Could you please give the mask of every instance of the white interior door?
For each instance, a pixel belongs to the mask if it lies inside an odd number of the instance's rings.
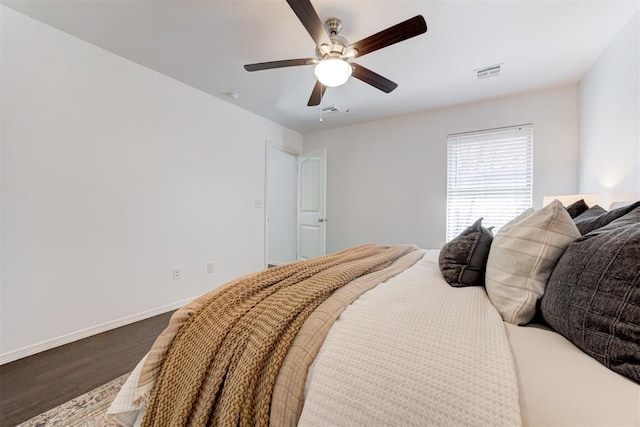
[[[298,226],[298,248],[297,253],[299,259],[306,259],[326,254],[326,234],[327,220],[325,214],[326,168],[326,149],[312,152],[298,156],[298,189],[299,189],[297,222]]]
[[[297,223],[296,219],[297,213],[297,155],[285,151],[279,148],[267,146],[267,155],[266,207],[267,219],[267,233],[266,237],[267,245],[267,265],[278,265],[293,262],[297,259],[296,254],[297,241],[296,236]]]

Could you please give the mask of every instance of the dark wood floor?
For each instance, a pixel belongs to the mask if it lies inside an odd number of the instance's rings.
[[[131,371],[149,349],[158,335],[167,324],[172,311],[158,316],[65,345],[0,366],[0,427],[14,426]]]

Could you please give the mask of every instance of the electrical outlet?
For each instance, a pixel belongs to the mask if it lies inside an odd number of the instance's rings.
[[[213,273],[215,269],[215,265],[213,261],[209,261],[211,262],[207,262],[207,273]]]
[[[173,280],[179,280],[181,277],[181,270],[179,268],[175,268],[174,270],[173,268]]]

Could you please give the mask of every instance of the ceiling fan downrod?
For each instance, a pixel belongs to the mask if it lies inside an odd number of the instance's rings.
[[[331,17],[325,21],[324,26],[329,36],[333,36],[339,34],[343,27],[342,21],[339,18]]]

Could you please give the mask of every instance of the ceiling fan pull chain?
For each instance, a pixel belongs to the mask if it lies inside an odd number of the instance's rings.
[[[321,97],[320,104],[320,121],[322,124],[323,120],[323,98]],[[321,85],[321,96],[322,96],[323,90],[322,92],[322,87]]]
[[[351,100],[350,95],[351,89],[350,91],[351,82],[351,78],[348,83],[347,90],[347,108],[346,112],[349,113],[350,111],[350,104]]]

